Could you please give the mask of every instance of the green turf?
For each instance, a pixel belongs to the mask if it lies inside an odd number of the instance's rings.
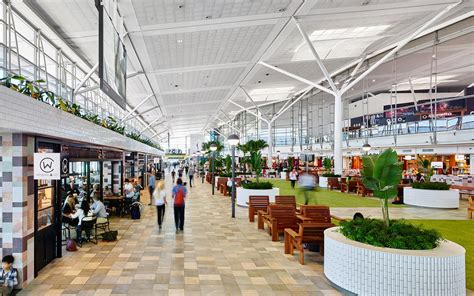
[[[377,198],[356,196],[355,194],[342,193],[338,191],[333,191],[320,188],[316,192],[312,192],[312,196],[310,199],[309,204],[321,204],[326,205],[332,207],[381,207],[380,200]],[[280,189],[280,195],[296,195],[298,203],[304,203],[304,197],[303,193],[298,188],[292,189],[291,186],[290,181],[288,181],[277,179],[264,179],[270,182]],[[400,207],[400,205],[394,205],[390,204],[390,206],[395,206]]]
[[[466,250],[466,285],[469,290],[474,290],[474,220],[406,220],[411,223],[416,224],[420,224],[424,227],[437,229],[441,234],[444,239],[450,240],[463,246]]]

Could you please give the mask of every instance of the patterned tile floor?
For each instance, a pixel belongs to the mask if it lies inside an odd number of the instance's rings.
[[[20,295],[232,295],[341,295],[332,288],[324,277],[322,257],[315,253],[308,252],[306,266],[299,265],[296,253],[294,258],[283,254],[283,242],[272,242],[266,232],[257,230],[256,225],[248,222],[246,208],[237,208],[235,220],[231,218],[230,201],[219,194],[211,195],[209,185],[197,184],[190,192],[186,208],[185,228],[183,233],[175,234],[172,207],[166,209],[164,226],[162,232],[158,232],[155,207],[146,206],[141,219],[135,221],[125,218],[112,220],[112,228],[119,230],[119,238],[117,242],[101,242],[97,245],[86,244],[76,253],[65,252],[63,258],[57,259],[40,272],[38,277],[25,288]],[[148,198],[144,192],[144,203],[147,204]]]

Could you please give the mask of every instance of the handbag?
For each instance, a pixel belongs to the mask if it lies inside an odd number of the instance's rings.
[[[116,241],[117,239],[118,231],[108,231],[104,233],[103,234],[103,240],[106,241]]]
[[[66,250],[70,252],[74,252],[77,251],[77,247],[75,241],[71,239],[67,239],[66,244]]]

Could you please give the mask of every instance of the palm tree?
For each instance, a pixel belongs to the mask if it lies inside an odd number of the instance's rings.
[[[245,155],[246,153],[250,153],[250,157],[248,158],[248,162],[251,166],[256,175],[256,182],[259,183],[259,178],[261,174],[262,170],[263,163],[262,156],[260,151],[265,148],[269,146],[268,145],[264,140],[251,140],[246,143],[246,144],[237,146],[239,147],[237,148],[242,151]]]

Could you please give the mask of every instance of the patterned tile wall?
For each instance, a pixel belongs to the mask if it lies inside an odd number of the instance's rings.
[[[112,163],[109,161],[104,161],[103,164],[103,184],[105,189],[105,186],[109,186],[110,189],[111,185],[111,181]]]
[[[114,166],[113,169],[114,174],[113,181],[113,192],[116,193],[120,193],[120,188],[122,175],[120,171],[120,163],[118,162],[114,162],[113,165]]]
[[[0,256],[11,254],[14,256],[15,260],[14,266],[19,269],[20,282],[30,282],[34,277],[34,192],[33,169],[34,137],[28,136],[24,134],[14,134],[0,133],[0,235],[0,244],[2,247],[0,251]]]

